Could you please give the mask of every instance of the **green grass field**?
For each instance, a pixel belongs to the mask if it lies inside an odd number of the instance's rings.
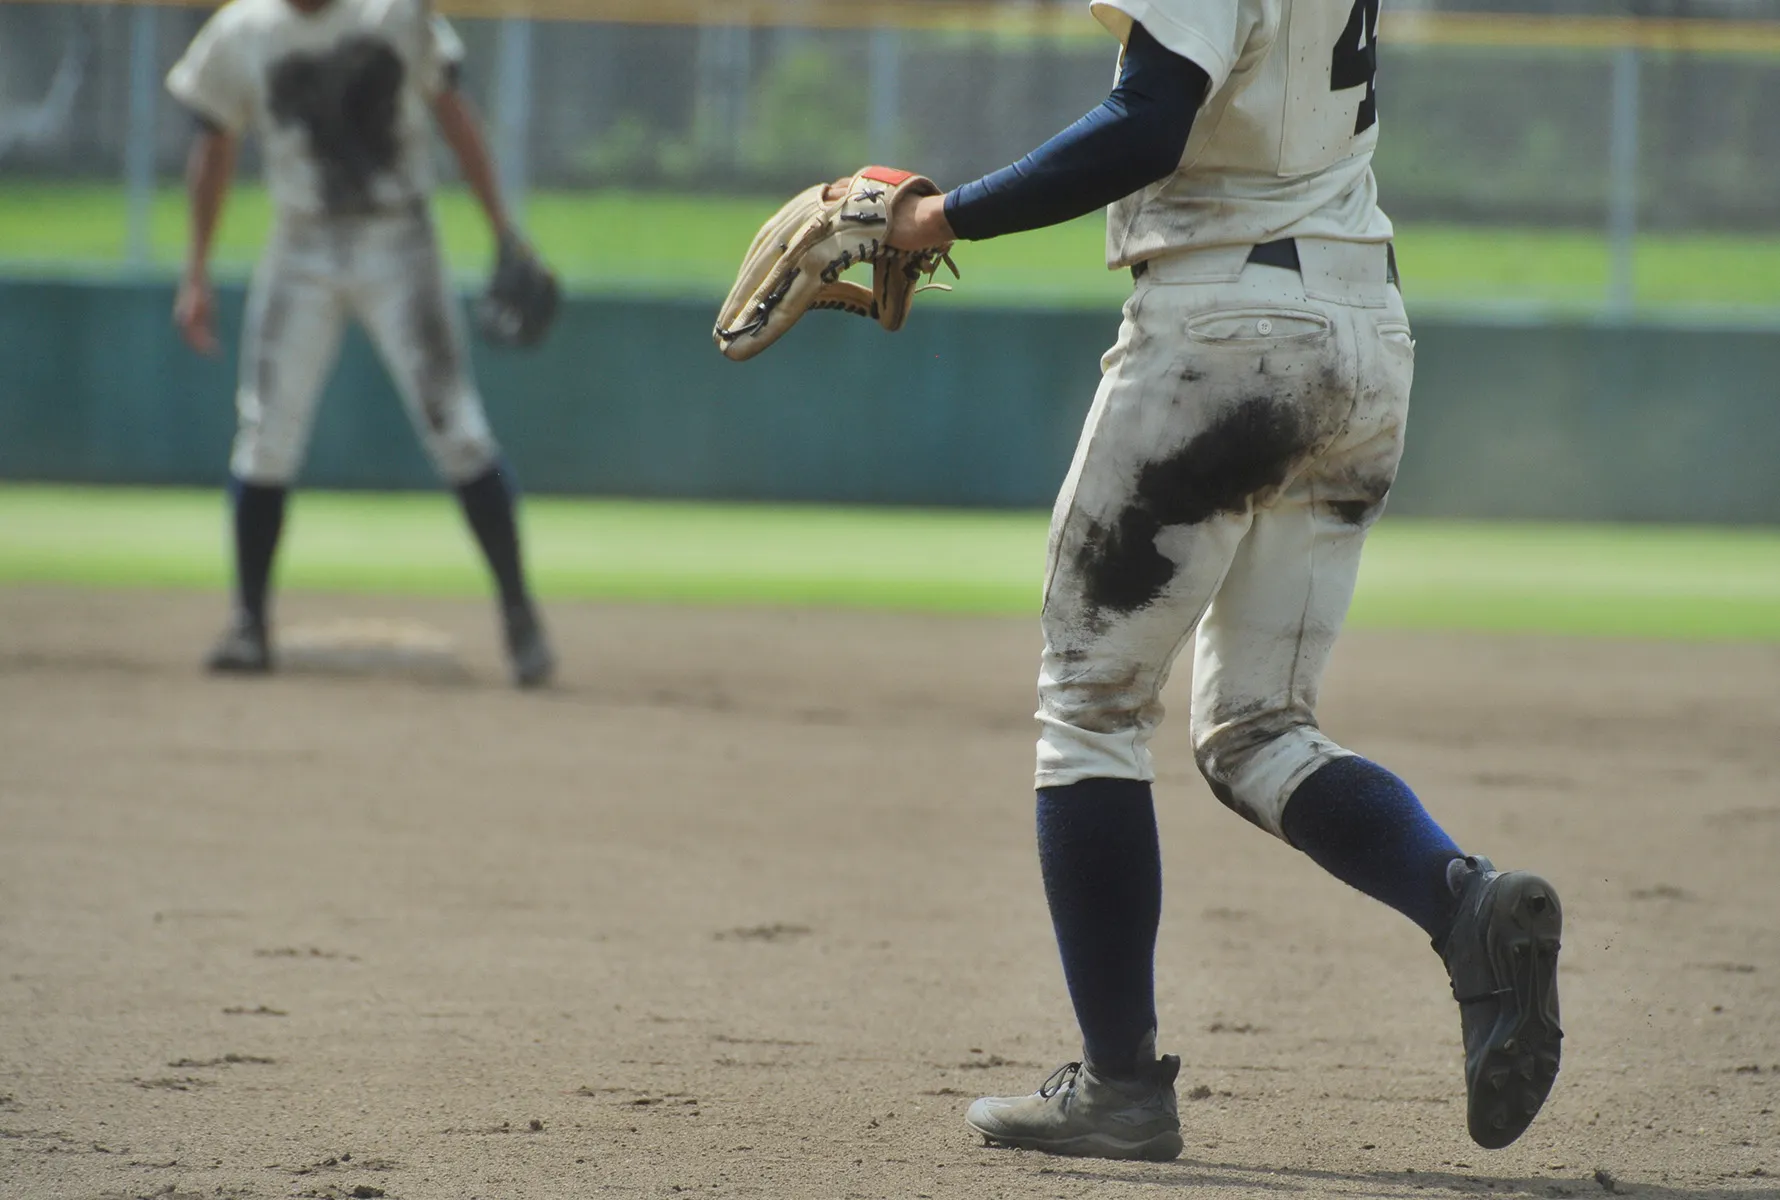
[[[761,603],[1035,615],[1046,531],[1045,514],[800,507],[530,498],[524,516],[535,577],[544,596],[674,603]],[[1780,640],[1780,531],[1517,523],[1468,523],[1388,518],[1371,540],[1352,619],[1358,626],[1698,639]],[[224,588],[227,582],[223,501],[218,493],[199,491],[0,486],[0,584],[51,583],[109,587]],[[449,500],[441,495],[304,493],[295,502],[280,572],[281,586],[323,591],[477,595],[487,590],[480,564]]]
[[[760,222],[777,204],[773,199],[605,193],[540,193],[530,199],[526,222],[536,242],[574,285],[583,290],[719,297],[727,291],[735,264]],[[1408,293],[1418,303],[1441,305],[1532,304],[1582,312],[1597,306],[1607,290],[1608,252],[1604,237],[1585,231],[1409,225],[1399,230],[1398,245]],[[936,302],[1062,306],[1116,304],[1128,293],[1128,279],[1103,270],[1104,219],[1095,215],[1060,227],[963,247],[958,256],[966,276],[954,297]],[[121,188],[97,185],[13,185],[0,190],[0,268],[38,272],[113,268],[125,258],[126,203]],[[1637,246],[1638,302],[1645,307],[1780,308],[1780,236],[1646,235]],[[262,189],[243,185],[233,194],[220,235],[217,261],[227,271],[244,271],[261,245],[271,214]],[[456,266],[468,275],[482,272],[491,253],[486,233],[467,195],[447,190],[438,202],[440,225]],[[185,234],[182,196],[170,189],[158,195],[152,222],[153,257],[162,268],[177,264]]]

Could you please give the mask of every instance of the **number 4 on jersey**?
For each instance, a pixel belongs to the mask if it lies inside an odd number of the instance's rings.
[[[1331,91],[1341,91],[1362,86],[1366,87],[1366,94],[1359,106],[1354,131],[1357,136],[1376,123],[1376,100],[1375,79],[1377,67],[1377,28],[1379,17],[1379,0],[1355,0],[1348,22],[1334,48],[1331,61]]]

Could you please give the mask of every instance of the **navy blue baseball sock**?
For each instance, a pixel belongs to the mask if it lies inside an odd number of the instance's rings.
[[[1096,778],[1065,786],[1038,789],[1037,830],[1041,871],[1069,991],[1082,1032],[1086,1057],[1096,1070],[1117,1078],[1137,1075],[1139,1047],[1156,1026],[1153,960],[1161,907],[1161,856],[1150,784],[1126,779]]]
[[[497,461],[486,472],[456,489],[462,509],[495,578],[503,607],[510,608],[528,603],[515,514],[515,498],[504,464]]]
[[[1447,865],[1464,854],[1430,816],[1406,783],[1387,769],[1356,755],[1329,761],[1300,783],[1285,807],[1280,824],[1287,840],[1334,876],[1409,917],[1440,944],[1456,910],[1456,900],[1447,882]]]
[[[236,599],[239,613],[262,629],[266,624],[270,574],[284,520],[288,488],[250,483],[231,477],[229,490],[233,511],[236,577]]]

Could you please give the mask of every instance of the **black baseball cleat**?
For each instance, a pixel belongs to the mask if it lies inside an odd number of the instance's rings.
[[[502,614],[507,650],[514,684],[523,689],[541,688],[549,684],[554,676],[556,662],[535,607],[527,601],[502,608]]]
[[[1526,1130],[1545,1102],[1559,1070],[1562,1044],[1556,974],[1562,927],[1562,909],[1554,887],[1543,878],[1525,871],[1497,872],[1487,858],[1471,857],[1454,862],[1449,875],[1459,908],[1442,953],[1461,1014],[1470,1137],[1483,1148],[1498,1149],[1511,1144]]]
[[[264,623],[245,616],[237,616],[231,626],[212,648],[205,661],[206,669],[214,673],[239,674],[266,674],[272,669],[272,660],[267,630]]]

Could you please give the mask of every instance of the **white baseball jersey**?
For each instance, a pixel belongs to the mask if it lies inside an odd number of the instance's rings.
[[[330,0],[315,12],[303,12],[285,0],[231,0],[211,17],[167,77],[169,92],[201,117],[234,134],[252,128],[261,135],[266,181],[276,207],[283,212],[310,215],[365,213],[395,209],[426,198],[432,184],[427,135],[429,101],[447,86],[464,48],[449,24],[432,13],[429,0]]]
[[[1109,209],[1108,266],[1118,268],[1172,250],[1256,244],[1290,236],[1376,243],[1391,239],[1392,225],[1378,207],[1371,161],[1377,137],[1374,83],[1378,0],[1090,0],[1094,16],[1124,42],[1135,20],[1164,47],[1193,61],[1210,76],[1208,91],[1175,174],[1113,204]]]

